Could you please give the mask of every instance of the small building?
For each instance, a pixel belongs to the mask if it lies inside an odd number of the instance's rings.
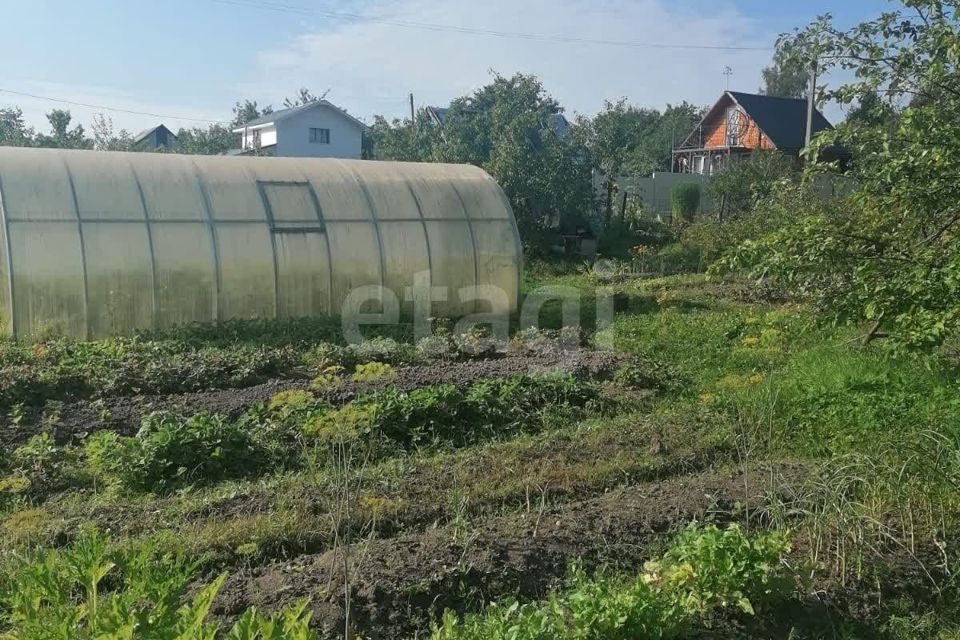
[[[366,124],[326,100],[318,100],[307,104],[270,113],[246,123],[233,131],[241,136],[241,154],[286,157],[318,157],[360,159],[362,152],[362,139]]]
[[[176,135],[164,125],[162,124],[142,132],[135,137],[130,148],[137,151],[152,151],[169,150],[174,148],[178,139]]]
[[[798,158],[805,145],[808,106],[806,99],[793,99],[726,91],[692,132],[673,150],[673,172],[712,175],[729,164],[740,160],[759,150],[775,150]],[[813,120],[813,135],[833,127],[820,111],[815,109]]]
[[[512,313],[519,309],[522,259],[520,237],[508,199],[494,179],[475,166],[304,158],[279,161],[271,158],[203,156],[0,147],[0,335],[28,339],[53,333],[84,339],[202,322],[211,323],[240,319],[351,315],[359,313],[357,293],[379,299],[389,291],[399,304],[413,304],[407,291],[437,292],[432,309],[439,318],[478,313]]]

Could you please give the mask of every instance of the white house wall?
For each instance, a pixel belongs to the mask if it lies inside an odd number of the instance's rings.
[[[277,155],[289,157],[329,157],[351,159],[360,159],[362,146],[362,132],[360,127],[345,116],[330,108],[325,107],[308,110],[284,119],[277,123]],[[330,144],[311,143],[309,133],[311,128],[330,129]]]
[[[275,127],[271,126],[257,129],[247,129],[242,135],[243,142],[242,149],[250,149],[254,147],[255,131],[259,131],[261,137],[260,146],[265,147],[277,144],[277,132]]]

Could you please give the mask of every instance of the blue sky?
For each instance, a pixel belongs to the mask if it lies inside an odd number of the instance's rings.
[[[244,97],[276,105],[303,85],[318,92],[330,89],[329,98],[368,122],[377,112],[393,117],[405,114],[407,92],[414,91],[418,103],[443,104],[488,80],[491,69],[506,75],[518,71],[537,74],[570,113],[595,113],[606,99],[625,97],[638,104],[657,107],[682,100],[711,103],[725,86],[724,66],[735,68],[730,87],[751,92],[759,86],[759,70],[770,60],[768,51],[656,50],[493,37],[401,27],[377,20],[421,22],[509,32],[523,32],[621,41],[766,46],[779,34],[831,10],[840,24],[852,24],[896,5],[885,0],[802,1],[744,0],[445,0],[172,0],[162,3],[143,0],[2,0],[4,20],[0,26],[0,89],[157,114],[216,120],[229,119],[231,104]],[[39,99],[0,93],[0,105],[19,104],[32,125],[45,129],[44,112],[57,105]],[[163,121],[173,128],[201,122],[106,111],[118,127],[137,130]],[[77,120],[87,125],[97,108],[70,106]],[[356,13],[366,19],[340,21],[316,12]],[[265,7],[283,5],[283,12]]]

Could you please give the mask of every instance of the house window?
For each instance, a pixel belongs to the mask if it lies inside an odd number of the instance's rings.
[[[726,146],[731,147],[736,147],[741,146],[745,128],[745,116],[737,106],[732,106],[727,110],[726,117]]]
[[[326,144],[330,144],[330,130],[325,128],[309,128],[309,143]]]

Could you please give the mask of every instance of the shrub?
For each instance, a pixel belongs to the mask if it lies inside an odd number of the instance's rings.
[[[777,151],[761,151],[750,154],[747,159],[730,164],[713,177],[707,187],[707,191],[715,205],[718,220],[724,222],[744,216],[752,211],[756,205],[769,199],[779,184],[790,181],[798,176],[797,167],[789,157]]]
[[[443,360],[452,359],[456,355],[452,344],[448,337],[435,335],[422,338],[416,345],[417,352],[421,359],[428,360]]]
[[[656,258],[659,263],[661,273],[665,275],[672,275],[686,273],[695,273],[702,272],[704,268],[701,251],[696,247],[689,246],[678,243],[674,243],[665,247],[658,252]]]
[[[701,190],[699,184],[692,182],[679,182],[674,185],[671,192],[671,202],[673,219],[675,223],[684,222],[691,222],[699,210],[701,197]]]
[[[255,440],[252,433],[240,423],[232,423],[222,416],[203,412],[186,419],[168,414],[152,414],[144,419],[141,429],[135,437],[123,437],[111,432],[99,432],[86,442],[86,453],[94,471],[106,480],[124,489],[152,491],[163,493],[191,483],[209,483],[225,479],[250,475],[269,462],[267,449]]]

